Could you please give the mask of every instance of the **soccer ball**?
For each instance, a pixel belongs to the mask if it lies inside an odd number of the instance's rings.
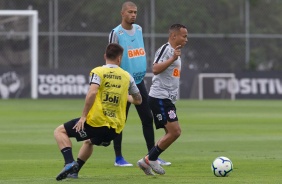
[[[226,157],[222,156],[221,156],[219,157],[218,157],[213,161],[211,166],[212,172],[213,172],[215,176],[220,177],[224,177],[229,176],[233,169],[233,165],[230,159]]]

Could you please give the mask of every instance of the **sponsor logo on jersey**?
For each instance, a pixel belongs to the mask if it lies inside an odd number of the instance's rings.
[[[116,118],[116,114],[115,111],[106,109],[104,109],[103,112],[104,115],[109,117]]]
[[[109,82],[106,82],[105,85],[105,87],[109,87],[120,88],[122,86],[119,84],[113,84]]]
[[[136,49],[132,49],[128,50],[128,56],[129,58],[133,58],[143,56],[145,56],[145,50],[142,48],[138,48]]]
[[[117,105],[119,104],[119,100],[120,98],[119,94],[107,93],[106,91],[104,94],[103,92],[103,97],[102,102],[105,103],[113,105]]]
[[[121,76],[112,74],[104,74],[104,76],[103,74],[104,78],[115,79],[120,80],[123,78]]]

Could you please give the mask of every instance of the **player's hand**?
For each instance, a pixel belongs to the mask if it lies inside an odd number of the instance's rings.
[[[74,130],[75,128],[77,133],[78,132],[82,130],[84,130],[84,125],[86,118],[82,117],[81,117],[73,128]]]
[[[181,56],[181,49],[179,49],[183,46],[179,45],[175,48],[174,52],[174,56],[173,56],[175,60],[179,57],[177,56]]]

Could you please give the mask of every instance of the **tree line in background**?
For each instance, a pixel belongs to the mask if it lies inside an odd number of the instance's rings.
[[[282,44],[282,0],[179,0],[175,1],[163,0],[134,0],[138,7],[138,12],[137,23],[142,26],[145,37],[146,52],[154,51],[160,46],[167,41],[167,34],[169,26],[174,23],[181,23],[187,26],[190,35],[188,44],[183,50],[183,56],[187,61],[184,66],[194,70],[205,71],[222,71],[226,72],[248,70],[282,70],[282,54],[281,50]],[[40,33],[39,46],[39,67],[52,67],[48,61],[50,38],[47,34],[51,31],[58,31],[59,35],[59,61],[61,67],[89,67],[93,66],[93,62],[96,64],[104,64],[103,57],[100,53],[103,53],[108,40],[107,36],[112,29],[119,24],[121,20],[120,16],[121,4],[125,1],[119,0],[97,0],[93,1],[85,0],[76,1],[66,0],[0,0],[0,5],[1,9],[26,9],[31,8],[39,11],[39,29]],[[249,30],[250,38],[250,56],[248,61],[246,61],[246,30]],[[152,49],[152,39],[150,34],[153,30],[155,35],[155,47]],[[246,10],[246,3],[249,3],[249,17],[247,17]],[[246,29],[246,20],[249,21],[249,29]],[[148,62],[151,62],[153,56],[149,55]],[[58,23],[56,28],[56,12],[58,16]],[[77,33],[76,35],[67,33]]]

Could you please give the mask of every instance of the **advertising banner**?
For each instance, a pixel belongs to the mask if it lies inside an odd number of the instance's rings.
[[[200,95],[204,99],[282,99],[282,74],[279,72],[246,72],[228,73],[222,76],[222,73],[205,74],[200,80],[200,74],[196,72],[190,71],[181,74],[180,88],[178,97],[181,99],[199,99]],[[87,93],[89,85],[89,76],[90,70],[83,69],[75,70],[56,70],[40,69],[38,76],[38,98],[84,98]],[[0,68],[0,98],[4,99],[13,98],[31,98],[31,82],[30,67],[22,67],[18,68]],[[148,73],[144,80],[148,91],[149,91],[153,74]]]
[[[235,99],[282,99],[282,74],[278,72],[238,72],[234,73],[234,77],[219,77],[215,75],[214,77],[203,78],[202,85],[199,81],[199,86],[203,85],[199,88],[199,94],[203,93],[203,99],[229,98],[233,95]]]
[[[89,86],[89,76],[90,70],[60,70],[55,72],[52,70],[53,71],[44,70],[40,70],[40,72],[38,76],[38,97],[41,98],[84,98],[87,93]]]

